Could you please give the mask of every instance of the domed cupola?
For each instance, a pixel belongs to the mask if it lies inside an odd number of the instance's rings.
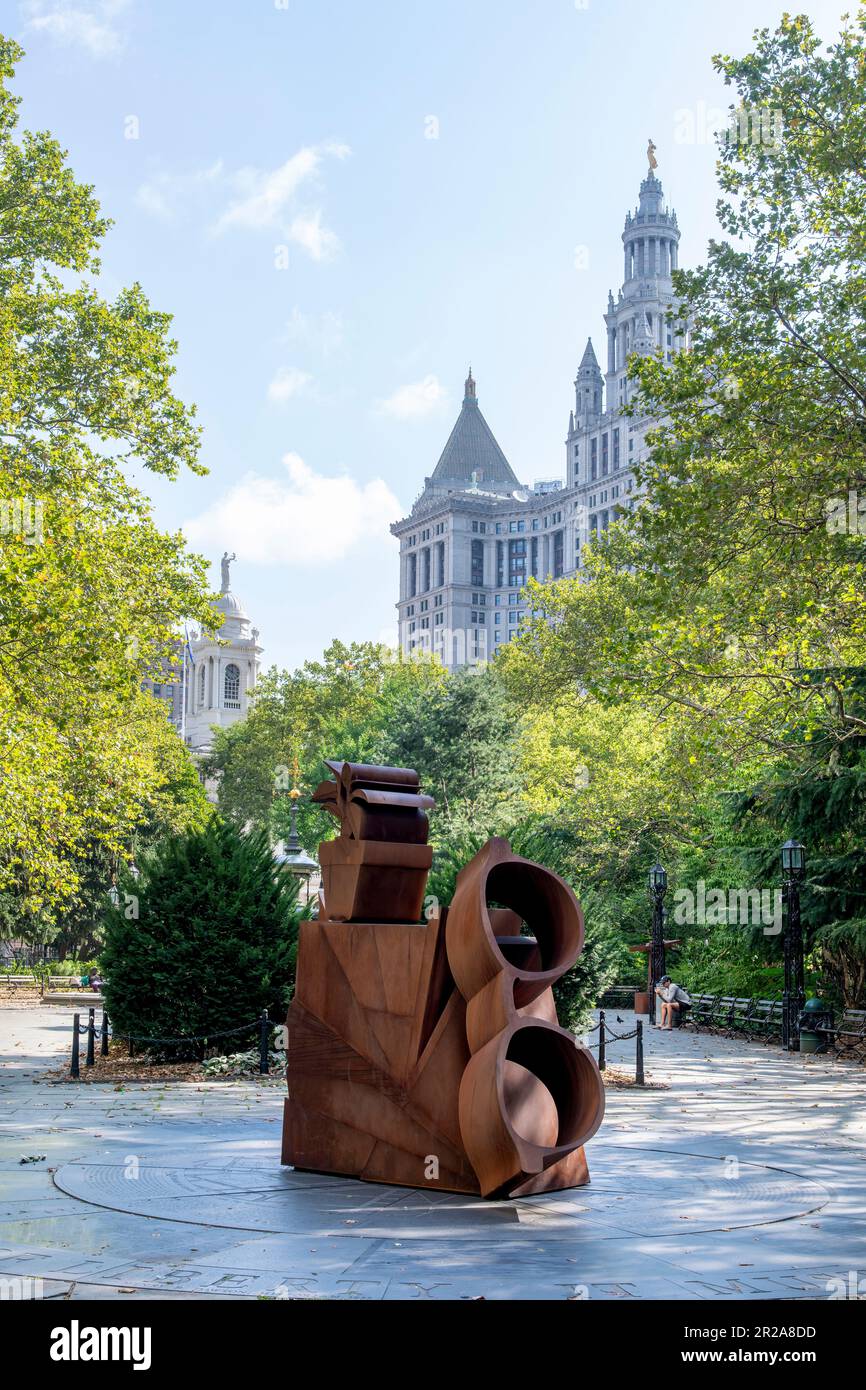
[[[259,673],[261,651],[258,629],[253,626],[242,602],[230,587],[230,567],[237,557],[225,551],[221,561],[221,584],[219,596],[213,604],[215,611],[223,616],[217,630],[192,634],[190,646],[191,667],[186,694],[186,722],[187,740],[194,752],[203,751],[211,744],[213,727],[225,727],[246,716],[250,696]]]

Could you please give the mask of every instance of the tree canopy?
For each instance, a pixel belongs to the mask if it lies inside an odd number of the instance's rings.
[[[184,617],[213,626],[202,560],[187,551],[183,538],[157,529],[147,497],[128,480],[130,464],[173,479],[183,467],[202,472],[194,411],[172,393],[175,349],[168,315],[153,308],[138,284],[107,300],[99,287],[99,249],[108,227],[92,188],[77,181],[58,142],[47,132],[17,132],[19,100],[9,88],[22,49],[0,37],[0,722],[0,892],[17,902],[21,918],[48,921],[81,887],[80,863],[100,848],[112,856],[127,855],[133,829],[147,819],[176,776],[182,752],[160,706],[140,688],[143,678],[157,674]]]

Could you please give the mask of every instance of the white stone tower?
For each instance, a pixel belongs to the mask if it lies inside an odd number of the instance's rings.
[[[222,558],[221,594],[214,607],[225,616],[217,633],[201,633],[190,637],[192,669],[188,658],[186,688],[186,742],[193,753],[204,753],[211,743],[213,727],[225,728],[244,718],[248,709],[249,699],[259,673],[262,648],[258,643],[259,631],[253,627],[241,601],[230,589],[230,565],[235,558],[226,552]]]

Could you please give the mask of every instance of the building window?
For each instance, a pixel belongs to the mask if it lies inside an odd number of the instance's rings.
[[[472,584],[480,587],[484,584],[484,543],[479,540],[473,540],[471,544],[471,572],[470,581]]]
[[[504,585],[504,543],[500,541],[497,544],[497,577],[496,582],[498,587]]]
[[[436,549],[436,587],[442,587],[445,582],[445,542],[438,542]]]
[[[201,705],[204,705],[206,693],[206,666],[203,664],[200,671],[199,684],[199,700]]]
[[[231,663],[225,668],[224,681],[224,702],[226,708],[235,709],[240,709],[240,672],[237,665]]]
[[[613,430],[613,468],[615,472],[620,466],[620,432],[618,427]]]
[[[554,579],[561,577],[564,571],[564,531],[561,529],[556,532],[553,541],[553,575]]]
[[[595,480],[598,476],[598,442],[596,438],[592,438],[590,446],[591,453],[590,456],[590,476],[591,480]]]
[[[602,436],[602,475],[605,476],[609,473],[609,437],[606,431]]]
[[[409,558],[408,587],[408,597],[415,597],[417,592],[418,558],[417,553],[413,553]]]

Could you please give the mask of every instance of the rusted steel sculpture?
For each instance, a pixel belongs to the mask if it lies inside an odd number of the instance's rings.
[[[579,1185],[589,1181],[583,1146],[601,1124],[605,1104],[602,1081],[593,1056],[558,1025],[551,986],[577,960],[583,945],[583,915],[571,890],[555,873],[512,854],[507,841],[493,838],[461,872],[450,908],[420,921],[432,853],[427,843],[427,812],[432,806],[413,770],[330,763],[334,776],[314,793],[340,820],[341,836],[320,846],[323,880],[319,920],[301,923],[296,988],[288,1015],[288,1097],[285,1108],[282,1161],[297,1168],[356,1176],[367,1180],[506,1198]]]

